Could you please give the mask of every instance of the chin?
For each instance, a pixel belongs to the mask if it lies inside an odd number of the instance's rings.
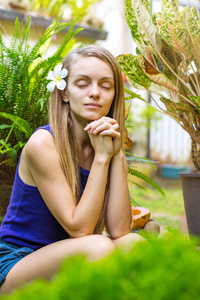
[[[99,115],[100,114],[96,115],[87,116],[89,117],[87,118],[86,119],[91,122],[92,121],[98,120],[99,119],[104,116],[107,116],[103,114]]]

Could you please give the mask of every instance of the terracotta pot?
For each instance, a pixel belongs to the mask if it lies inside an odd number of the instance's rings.
[[[189,234],[194,235],[198,237],[200,237],[200,174],[190,173],[182,173],[178,174],[180,175],[183,193],[184,203],[186,215],[187,223]]]
[[[12,189],[12,185],[0,185],[0,216],[4,216],[6,212],[8,204],[9,204],[10,197]]]

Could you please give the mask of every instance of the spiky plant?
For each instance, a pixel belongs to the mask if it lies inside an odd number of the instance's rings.
[[[144,89],[158,95],[165,108],[159,107],[159,102],[151,93],[151,96],[159,109],[169,116],[175,119],[182,128],[190,135],[192,143],[192,149],[191,153],[196,172],[200,172],[200,85],[199,81],[200,77],[200,56],[199,52],[200,42],[200,22],[198,14],[194,7],[186,7],[181,11],[179,11],[178,0],[162,0],[162,11],[152,16],[150,4],[148,0],[126,0],[126,8],[125,10],[127,22],[130,28],[133,39],[137,46],[137,55],[128,54],[122,55],[118,58],[122,70],[127,76],[132,86],[138,89]],[[136,94],[126,90],[133,97],[137,97],[144,100]]]
[[[68,23],[60,23],[60,16],[49,27],[36,42],[32,47],[29,42],[29,37],[31,22],[30,17],[23,27],[16,18],[14,32],[12,38],[9,44],[5,42],[3,37],[0,33],[0,164],[2,169],[5,164],[15,164],[19,155],[19,151],[34,130],[38,127],[47,123],[48,109],[48,102],[50,94],[46,88],[47,82],[46,78],[49,71],[53,69],[62,59],[75,43],[74,37],[82,28],[74,30],[75,21]],[[67,32],[60,46],[52,56],[45,58],[45,54],[51,42],[53,35],[57,34],[66,27],[69,27]]]

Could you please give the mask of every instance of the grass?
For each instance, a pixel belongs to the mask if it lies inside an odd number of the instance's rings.
[[[165,188],[161,187],[165,190],[166,197],[162,196],[159,192],[149,187],[146,192],[139,188],[131,186],[130,193],[133,199],[143,207],[149,208],[151,214],[151,218],[158,222],[163,229],[169,227],[183,231],[186,229],[186,225],[183,224],[184,220],[184,203],[183,198],[182,191],[181,187]]]

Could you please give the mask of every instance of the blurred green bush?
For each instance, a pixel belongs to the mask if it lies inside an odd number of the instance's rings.
[[[154,300],[168,299],[179,299],[183,300],[200,299],[200,287],[199,283],[200,273],[200,254],[192,244],[182,238],[180,239],[176,233],[171,239],[154,240],[148,246],[142,243],[135,245],[133,249],[128,252],[123,250],[114,252],[112,255],[100,261],[91,263],[81,256],[70,258],[65,261],[62,268],[59,273],[51,282],[47,282],[39,280],[28,286],[23,290],[19,290],[12,294],[7,296],[2,296],[1,300],[24,300],[30,299],[39,300],[60,299],[87,300],[92,299],[127,300],[136,299],[145,300],[150,298]]]

